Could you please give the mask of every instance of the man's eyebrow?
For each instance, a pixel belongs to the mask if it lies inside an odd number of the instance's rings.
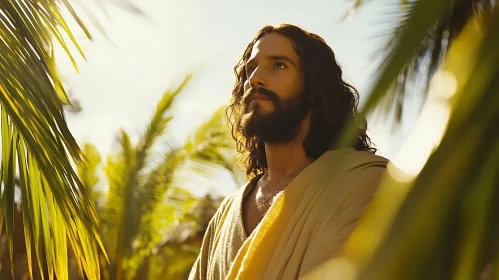
[[[282,55],[269,55],[264,58],[271,60],[276,61],[282,60],[280,61],[285,61],[291,64],[295,67],[297,67],[296,63],[291,60],[288,56]],[[254,63],[254,59],[249,59],[251,60],[246,61],[245,66],[246,64],[246,67]]]
[[[296,67],[297,65],[288,57],[284,55],[277,55],[275,56],[268,56],[268,58],[275,61],[278,60],[285,61],[291,64]]]

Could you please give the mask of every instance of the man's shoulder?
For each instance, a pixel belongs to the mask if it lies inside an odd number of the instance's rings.
[[[333,150],[327,151],[324,155],[324,159],[323,163],[328,166],[335,166],[340,173],[350,172],[354,172],[368,168],[386,168],[389,162],[387,158],[380,156],[368,151],[359,151],[352,148],[348,148],[344,149],[338,150]]]
[[[359,164],[373,164],[382,165],[386,166],[388,164],[389,160],[386,158],[369,151],[363,151],[365,150],[360,151],[353,149],[352,148],[350,153],[348,153],[348,157],[347,157],[350,162],[355,162]]]
[[[330,215],[325,215],[324,219],[327,220],[329,216],[335,213],[332,209],[331,205],[335,204],[339,207],[333,207],[339,209],[348,208],[357,205],[361,206],[366,204],[375,196],[387,173],[386,170],[389,160],[385,158],[366,151],[350,151],[341,159],[343,163],[337,165],[335,171],[328,171],[337,174],[333,176],[324,172],[325,176],[329,176],[328,182],[324,186],[324,191],[321,196],[321,200],[317,203],[317,207],[321,213],[330,213]],[[325,172],[332,169],[328,166],[325,170]]]
[[[346,150],[329,152],[323,163],[322,172],[321,177],[325,179],[327,189],[323,196],[330,197],[326,200],[334,200],[340,193],[347,192],[358,192],[366,196],[373,196],[386,174],[386,170],[389,160],[383,157],[367,151],[358,151],[354,149],[344,149]]]

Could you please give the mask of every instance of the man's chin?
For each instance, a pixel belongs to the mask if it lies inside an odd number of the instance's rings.
[[[273,111],[268,111],[261,108],[252,108],[243,115],[243,119],[245,119],[248,121],[264,122],[267,120],[272,118]]]
[[[242,120],[243,134],[247,137],[256,137],[260,138],[262,131],[265,135],[266,134],[265,132],[270,128],[266,127],[270,124],[269,123],[268,119],[260,115],[256,114],[254,113],[256,112],[249,112],[243,116]]]
[[[274,109],[272,105],[270,104],[260,104],[256,102],[251,102],[247,107],[245,111],[248,113],[253,112],[264,114],[270,114],[274,112]]]
[[[284,130],[280,127],[264,126],[260,126],[246,127],[243,134],[246,137],[255,137],[262,141],[266,143],[277,144],[287,144],[296,136],[297,132],[297,128],[288,130]]]

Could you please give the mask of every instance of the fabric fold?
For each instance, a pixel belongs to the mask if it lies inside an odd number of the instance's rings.
[[[191,274],[190,279],[227,279],[231,280],[262,279],[297,279],[306,274],[317,266],[338,254],[342,248],[344,243],[354,229],[371,199],[374,195],[385,171],[388,160],[368,152],[360,152],[350,148],[335,150],[329,150],[299,173],[278,196],[260,223],[250,236],[245,236],[241,212],[244,194],[250,188],[249,184],[226,201],[210,225],[212,231],[218,235],[211,240],[204,239],[202,251]],[[204,260],[200,259],[202,255],[206,256]],[[206,261],[208,267],[202,267]],[[206,270],[206,274],[198,272]]]

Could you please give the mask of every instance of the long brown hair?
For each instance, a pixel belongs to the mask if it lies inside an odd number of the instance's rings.
[[[241,162],[246,170],[246,175],[251,178],[263,173],[267,168],[266,156],[264,143],[256,137],[244,137],[241,133],[240,121],[242,113],[241,99],[244,93],[244,84],[247,79],[245,68],[245,62],[249,59],[254,44],[265,35],[274,32],[289,38],[293,43],[293,47],[300,59],[301,70],[305,79],[305,92],[311,102],[312,108],[311,125],[310,130],[303,143],[304,150],[309,158],[315,159],[319,157],[338,141],[346,124],[353,119],[357,119],[358,127],[356,142],[353,147],[357,150],[367,151],[375,153],[376,149],[372,147],[371,139],[366,135],[367,125],[365,117],[359,116],[357,110],[359,95],[356,89],[342,79],[342,71],[335,58],[334,52],[320,36],[306,31],[296,26],[288,24],[283,24],[276,27],[266,26],[262,28],[248,45],[242,56],[234,68],[236,80],[229,103],[226,109],[227,116],[240,158]]]

